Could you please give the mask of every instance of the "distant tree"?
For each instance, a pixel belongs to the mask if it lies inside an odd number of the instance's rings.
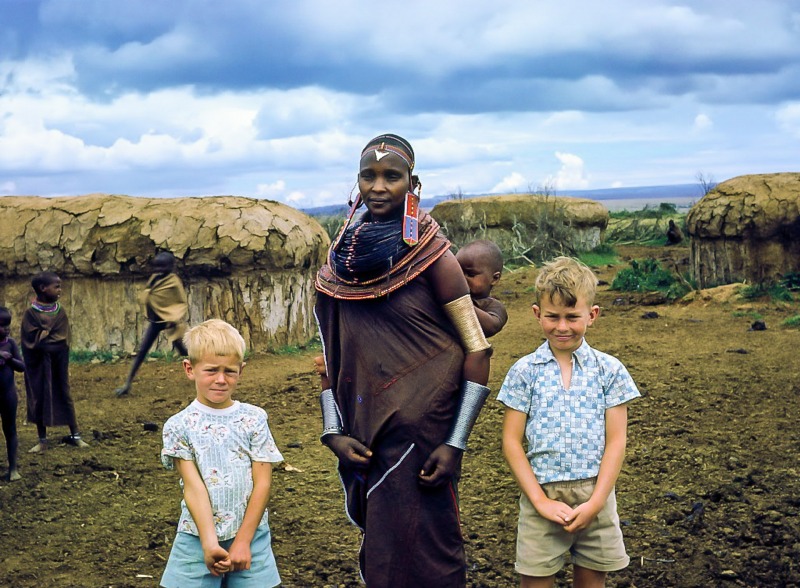
[[[534,189],[530,183],[528,186],[528,191],[530,194],[548,197],[551,196],[556,196],[556,186],[554,181],[551,179],[540,185]]]
[[[707,174],[699,170],[695,176],[702,190],[702,195],[704,196],[710,192],[717,184],[712,174]]]
[[[458,200],[460,201],[464,199],[462,188],[459,186],[456,191],[456,192],[449,194],[447,198],[451,200]]]

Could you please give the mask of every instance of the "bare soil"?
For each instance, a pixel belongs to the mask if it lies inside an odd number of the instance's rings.
[[[616,490],[631,566],[609,576],[608,585],[633,587],[800,586],[800,428],[797,423],[800,388],[797,348],[800,331],[779,326],[782,319],[799,313],[798,307],[767,300],[753,303],[701,299],[691,303],[644,305],[644,298],[600,288],[602,315],[587,336],[591,344],[620,358],[627,365],[644,395],[630,406],[628,455]],[[177,477],[159,466],[160,425],[194,398],[191,383],[183,376],[179,362],[157,361],[144,364],[130,396],[119,400],[111,393],[124,379],[129,363],[71,366],[71,383],[79,421],[91,448],[82,450],[59,443],[66,430],[50,430],[51,449],[39,456],[25,453],[36,442],[35,427],[24,423],[24,399],[19,412],[22,481],[0,483],[0,584],[17,588],[157,587],[175,531],[180,497]],[[291,355],[257,354],[247,365],[238,398],[267,408],[272,430],[287,461],[274,471],[271,521],[276,555],[285,587],[359,587],[356,559],[359,534],[346,520],[333,456],[318,442],[319,412],[311,350]],[[513,569],[518,491],[503,460],[500,445],[502,407],[492,400],[483,411],[465,458],[460,493],[468,562],[468,584],[473,587],[504,587],[518,585]],[[512,362],[537,347],[542,338],[529,308],[533,269],[506,273],[494,293],[509,307],[510,323],[495,339],[491,386],[496,392]],[[687,248],[620,248],[628,258],[652,256],[687,264]],[[600,278],[609,283],[618,268],[600,268]],[[749,330],[757,314],[766,322],[767,330]],[[558,575],[557,586],[568,586],[569,568]],[[158,431],[146,431],[146,423],[156,423]]]

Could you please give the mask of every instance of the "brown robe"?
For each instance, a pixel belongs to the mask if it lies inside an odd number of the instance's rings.
[[[152,274],[140,296],[140,302],[146,306],[148,321],[164,323],[170,325],[163,331],[170,342],[181,339],[188,329],[186,318],[188,311],[187,296],[182,281],[175,273],[164,274]]]
[[[29,422],[48,427],[65,425],[75,428],[75,417],[74,406],[69,391],[68,373],[69,357],[69,323],[65,311],[60,307],[57,313],[43,312],[29,306],[23,314],[21,326],[21,344],[25,367],[25,378],[27,405],[26,417]]]
[[[420,485],[417,477],[430,453],[446,440],[459,400],[464,354],[457,334],[435,297],[426,273],[404,272],[404,280],[387,295],[355,300],[354,289],[346,289],[346,299],[328,294],[339,291],[330,282],[319,285],[332,274],[327,266],[320,271],[316,312],[322,338],[328,376],[341,414],[345,433],[361,441],[374,452],[368,470],[350,470],[340,465],[339,472],[344,486],[347,515],[365,533],[360,556],[362,574],[369,588],[460,588],[465,586],[465,559],[458,512],[456,481],[438,488],[426,488]],[[446,251],[449,244],[440,234],[430,241],[429,249],[416,252],[426,268]]]

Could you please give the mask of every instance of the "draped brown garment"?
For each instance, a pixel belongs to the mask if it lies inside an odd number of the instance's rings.
[[[68,373],[69,357],[69,323],[65,312],[62,307],[55,313],[42,312],[30,307],[23,314],[21,326],[21,344],[25,367],[25,378],[28,422],[49,426],[67,425],[74,428],[75,424],[75,416],[73,403],[69,393]]]
[[[166,275],[153,274],[149,279],[143,291],[140,295],[140,302],[146,304],[148,319],[154,322],[160,322],[171,324],[163,331],[170,342],[181,339],[187,330],[186,317],[188,310],[187,296],[182,281],[174,272]]]
[[[465,585],[465,559],[458,515],[456,481],[435,489],[421,487],[417,477],[431,452],[446,440],[459,399],[464,355],[456,332],[436,299],[425,271],[403,282],[386,295],[357,300],[355,288],[340,290],[332,283],[319,284],[332,275],[326,265],[318,279],[319,294],[315,310],[324,347],[327,371],[341,414],[345,433],[361,441],[374,452],[368,470],[350,470],[339,465],[348,517],[365,532],[360,556],[362,573],[368,588],[425,588],[459,588]],[[440,233],[415,252],[417,261],[427,267],[448,249],[449,243]],[[416,272],[407,270],[406,277]]]

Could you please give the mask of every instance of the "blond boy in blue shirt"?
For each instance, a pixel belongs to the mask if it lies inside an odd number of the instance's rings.
[[[511,367],[497,398],[506,406],[503,429],[503,453],[521,489],[516,565],[521,588],[548,588],[554,585],[555,575],[563,566],[568,552],[574,565],[573,585],[582,588],[599,588],[605,585],[606,573],[624,568],[630,563],[624,546],[617,513],[614,489],[624,458],[627,431],[627,402],[639,396],[638,389],[624,366],[616,358],[593,349],[585,342],[584,335],[600,313],[594,301],[597,279],[589,267],[572,258],[560,257],[543,266],[536,279],[533,311],[547,340],[533,353],[522,358]],[[527,442],[527,453],[523,445],[523,437]]]
[[[270,493],[272,464],[283,460],[269,429],[266,412],[261,408],[231,399],[244,367],[245,342],[237,330],[223,320],[211,319],[189,330],[183,339],[189,353],[184,365],[186,376],[195,383],[197,397],[189,406],[169,419],[164,426],[161,459],[164,466],[178,471],[183,489],[182,510],[177,533],[161,583],[164,588],[218,588],[226,576],[227,588],[270,588],[281,583],[272,549],[267,509]]]

